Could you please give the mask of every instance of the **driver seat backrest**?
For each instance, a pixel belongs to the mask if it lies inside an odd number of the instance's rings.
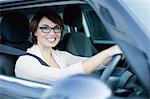
[[[82,22],[82,17],[81,8],[79,6],[75,5],[73,5],[66,7],[64,10],[63,18],[64,22],[64,24],[70,27],[70,31],[71,31],[70,33],[66,33],[63,38],[62,41],[63,44],[62,44],[64,48],[64,50],[66,50],[70,52],[75,55],[83,56],[87,56],[86,57],[94,55],[97,51],[95,47],[92,44],[91,40],[88,38],[86,36],[84,32],[79,32],[79,30],[83,29]]]
[[[1,38],[2,42],[1,43],[5,45],[17,48],[22,50],[26,50],[27,48],[32,46],[32,43],[31,43],[27,41],[30,35],[29,25],[29,21],[27,17],[23,14],[19,12],[8,12],[10,13],[6,13],[3,17],[1,21]],[[16,61],[18,57],[16,56],[11,55],[3,53],[0,53],[0,74],[9,75],[9,76],[13,76],[15,75],[14,70]]]

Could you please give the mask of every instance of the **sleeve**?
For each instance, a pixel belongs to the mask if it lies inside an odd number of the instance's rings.
[[[61,69],[61,68],[48,67],[41,64],[40,63],[37,59],[31,56],[26,55],[24,56],[19,57],[19,58],[16,63],[15,72],[16,76],[21,78],[31,80],[40,82],[45,83],[51,84],[56,81],[72,75],[79,74],[84,74],[83,68],[81,66],[81,62],[78,62],[68,67],[64,68]]]
[[[83,57],[74,55],[68,52],[64,51],[63,54],[67,65],[70,66],[71,65],[85,60],[89,58],[85,57]]]
[[[81,65],[80,63],[85,60],[89,58],[90,57],[83,57],[74,55],[68,52],[64,51],[63,54],[66,61],[66,63],[68,66],[69,67],[73,65],[74,63],[76,66],[80,66],[81,68],[80,64]],[[102,70],[106,68],[106,64],[111,60],[109,59],[108,59],[105,61],[96,68],[95,71],[100,70]],[[78,65],[78,63],[79,63],[79,64]],[[104,66],[104,64],[105,64],[105,65]]]

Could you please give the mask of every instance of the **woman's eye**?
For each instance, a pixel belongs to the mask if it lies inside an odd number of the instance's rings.
[[[48,27],[41,27],[41,29],[49,30],[48,29],[50,28]]]
[[[58,28],[54,28],[55,30],[59,30],[61,28],[56,27]]]

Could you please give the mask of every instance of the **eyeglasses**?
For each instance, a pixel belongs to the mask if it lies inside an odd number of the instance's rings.
[[[53,29],[54,32],[57,33],[61,33],[63,30],[63,26],[59,25],[57,25],[53,27],[47,26],[49,25],[45,25],[43,26],[39,26],[39,29],[41,29],[43,33],[47,33],[45,34],[51,33],[49,32]]]

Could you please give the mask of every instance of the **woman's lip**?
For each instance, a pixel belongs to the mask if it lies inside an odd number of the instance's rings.
[[[49,42],[53,43],[56,39],[57,38],[46,38]]]

